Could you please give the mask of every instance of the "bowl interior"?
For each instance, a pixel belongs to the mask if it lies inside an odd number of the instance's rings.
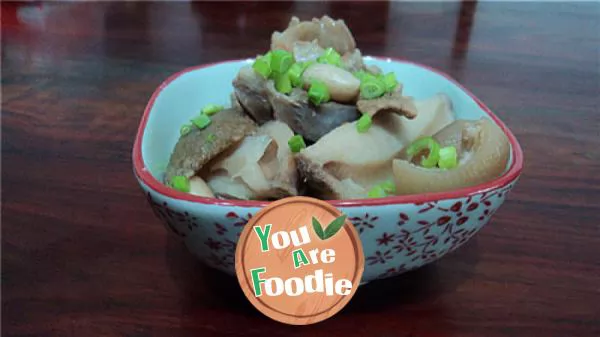
[[[253,62],[250,60],[225,62],[198,68],[175,75],[162,85],[158,94],[150,104],[150,108],[141,143],[141,152],[144,165],[154,178],[161,181],[171,153],[179,137],[179,130],[182,125],[189,122],[191,118],[199,113],[202,107],[208,104],[220,104],[226,106],[230,106],[230,96],[233,91],[232,81],[241,67]],[[445,93],[451,100],[458,119],[478,119],[482,117],[491,118],[468,93],[443,75],[421,66],[412,63],[379,58],[365,57],[365,63],[379,66],[385,72],[394,72],[399,80],[404,86],[404,94],[418,99],[422,99],[430,97],[438,93]],[[511,157],[507,166],[510,167],[513,159],[511,150]]]

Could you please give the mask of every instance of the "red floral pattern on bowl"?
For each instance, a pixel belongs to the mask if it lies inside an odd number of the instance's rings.
[[[500,189],[479,193],[465,198],[434,201],[418,204],[409,204],[378,206],[368,212],[359,207],[341,208],[349,217],[359,232],[364,251],[366,264],[362,282],[368,282],[376,279],[394,276],[419,267],[438,259],[461,246],[483,227],[504,201],[514,184],[510,184]],[[154,212],[171,233],[181,238],[195,255],[210,266],[234,275],[234,261],[236,242],[246,222],[259,209],[240,208],[235,211],[228,210],[222,214],[192,214],[176,205],[172,205],[162,197],[147,191],[148,201]]]

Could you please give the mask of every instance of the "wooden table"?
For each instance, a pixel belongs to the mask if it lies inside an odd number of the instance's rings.
[[[261,3],[94,3],[2,4],[2,327],[4,336],[395,336],[600,336],[600,137],[599,84],[600,6],[596,3],[485,3],[462,5],[458,3]],[[169,237],[149,208],[132,174],[131,149],[139,118],[151,93],[168,75],[189,66],[221,60],[253,56],[268,48],[271,31],[284,28],[292,14],[307,18],[325,13],[347,20],[363,53],[407,58],[448,72],[486,102],[512,129],[524,148],[526,162],[521,180],[491,223],[463,248],[433,264],[398,277],[364,286],[340,314],[322,323],[306,327],[285,326],[265,318],[248,303],[235,279],[207,269],[194,260],[181,245]]]

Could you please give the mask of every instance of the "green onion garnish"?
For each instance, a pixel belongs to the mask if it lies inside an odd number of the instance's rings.
[[[439,168],[446,169],[450,169],[455,168],[458,164],[458,160],[457,151],[454,146],[447,146],[449,147],[444,147],[439,150],[439,159],[438,164]]]
[[[342,66],[342,64],[341,55],[334,49],[330,47],[329,46],[319,58],[318,56],[317,62],[322,63],[333,65],[340,67]]]
[[[302,75],[308,66],[308,62],[304,62],[306,63],[294,63],[290,68],[287,73],[289,78],[290,78],[290,81],[294,87],[301,87],[303,83],[302,79]]]
[[[295,153],[299,152],[306,147],[305,143],[302,136],[300,135],[294,135],[288,140],[288,144],[291,151],[291,152]]]
[[[272,51],[269,51],[263,56],[265,60],[269,62],[269,64],[271,64],[272,56]]]
[[[294,87],[298,87],[302,85],[302,81],[303,67],[301,63],[294,63],[290,68],[287,73],[288,76],[291,83]]]
[[[385,85],[382,81],[375,79],[366,79],[361,81],[360,88],[360,94],[362,98],[367,99],[373,99],[382,96],[386,91]]]
[[[204,114],[208,116],[211,116],[215,114],[224,109],[224,107],[220,105],[210,104],[209,104],[206,106],[201,110],[202,114]]]
[[[414,142],[408,147],[407,152],[408,156],[412,157],[418,154],[423,151],[427,150],[429,152],[427,156],[421,160],[421,166],[428,168],[432,168],[436,166],[440,157],[439,150],[440,152],[440,144],[431,137],[425,137],[419,139]]]
[[[188,124],[184,125],[180,128],[180,135],[183,136],[187,135],[192,129],[192,125]]]
[[[269,77],[271,73],[271,55],[270,53],[269,54],[257,58],[252,66],[255,72],[256,72],[265,78]]]
[[[211,143],[215,141],[217,137],[215,136],[217,135],[215,135],[211,133],[212,134],[207,135],[206,137],[206,141],[209,143]]]
[[[319,105],[326,102],[330,100],[330,95],[327,86],[322,81],[313,80],[308,91],[308,95],[311,102],[316,105]]]
[[[171,187],[182,192],[186,192],[186,193],[190,191],[190,183],[188,178],[184,176],[174,176],[171,180]]]
[[[192,118],[192,123],[197,127],[200,129],[203,129],[210,125],[212,121],[211,120],[209,116],[203,114],[199,116],[193,119]]]
[[[393,181],[385,181],[378,185],[381,186],[386,193],[391,194],[395,193],[396,191],[396,187]]]
[[[381,79],[385,86],[387,92],[393,92],[396,87],[397,87],[398,83],[398,82],[394,73],[390,72],[382,76]]]
[[[379,186],[380,185],[375,185],[369,190],[368,195],[369,198],[380,198],[385,197],[388,195],[387,194],[383,187]]]
[[[306,61],[308,62],[303,62],[295,63],[291,66],[287,73],[290,79],[291,83],[294,87],[300,87],[303,85],[303,81],[302,76],[304,72],[310,65],[314,64],[314,61]]]
[[[272,72],[279,74],[283,74],[287,72],[287,70],[291,67],[294,62],[293,54],[284,50],[273,50],[271,56],[271,62],[270,66]]]
[[[367,72],[361,70],[354,73],[352,74],[357,78],[361,81],[361,82],[369,80],[377,80],[378,78],[374,75]]]
[[[367,114],[363,114],[359,119],[356,124],[357,130],[360,133],[364,133],[368,131],[372,124],[372,120],[371,116]]]
[[[292,85],[290,78],[287,73],[284,74],[280,74],[276,75],[275,80],[275,89],[279,92],[285,94],[290,94],[293,88]]]
[[[354,72],[353,75],[357,78],[362,81],[365,77],[367,73],[363,71],[356,71],[358,72]]]

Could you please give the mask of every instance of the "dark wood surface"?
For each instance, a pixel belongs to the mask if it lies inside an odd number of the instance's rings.
[[[600,5],[596,3],[420,3],[240,3],[55,3],[22,7],[2,2],[2,333],[6,336],[396,336],[600,336],[600,142],[599,87]],[[422,269],[360,288],[351,303],[338,315],[315,326],[297,327],[280,324],[262,316],[245,299],[235,279],[205,268],[194,260],[180,244],[170,238],[149,209],[132,173],[131,150],[137,125],[148,98],[165,77],[185,67],[221,60],[253,56],[268,48],[270,33],[285,26],[292,14],[306,18],[326,13],[347,20],[363,53],[406,58],[444,70],[473,91],[501,117],[519,138],[525,153],[525,167],[520,182],[488,226],[460,250]]]

